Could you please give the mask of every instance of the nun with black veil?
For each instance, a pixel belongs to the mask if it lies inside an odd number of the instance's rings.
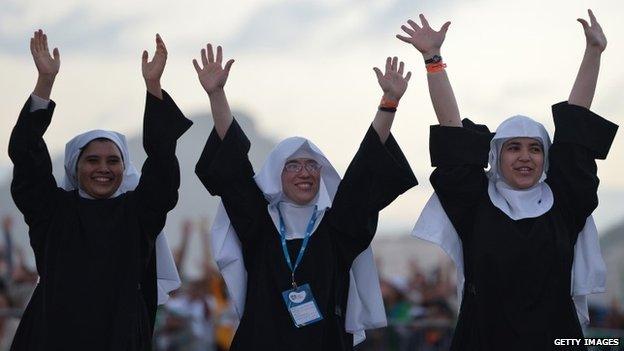
[[[34,252],[39,281],[21,319],[11,349],[16,351],[39,350],[151,350],[151,342],[157,304],[166,301],[169,292],[181,284],[162,229],[168,212],[177,204],[180,175],[175,151],[177,140],[191,125],[166,92],[160,89],[160,79],[166,63],[167,51],[160,35],[156,37],[156,53],[150,62],[147,51],[143,53],[142,70],[147,89],[143,131],[143,143],[147,156],[141,175],[131,163],[124,135],[115,132],[95,130],[77,136],[67,143],[65,153],[65,178],[59,188],[52,174],[51,160],[43,136],[51,121],[55,103],[49,99],[53,84],[60,67],[59,49],[49,52],[46,35],[39,29],[31,40],[31,50],[39,75],[36,87],[24,106],[11,135],[9,146],[9,155],[14,165],[11,193],[29,228],[30,243]]]
[[[440,52],[450,21],[443,25],[440,31],[433,30],[424,16],[420,14],[421,24],[409,20],[402,28],[408,36],[398,35],[399,39],[414,45],[422,54],[425,61],[431,98],[439,123],[430,128],[430,148],[433,171],[430,180],[435,192],[423,210],[412,234],[440,246],[457,265],[460,312],[450,350],[586,350],[584,345],[557,347],[556,339],[583,339],[582,324],[588,321],[586,296],[605,290],[605,267],[600,251],[596,227],[591,215],[598,204],[597,159],[605,159],[617,130],[617,126],[589,110],[595,91],[601,55],[606,46],[606,37],[590,9],[590,22],[580,18],[586,37],[585,54],[568,100],[552,106],[555,130],[553,143],[543,125],[526,116],[513,116],[502,122],[493,135],[485,125],[477,125],[466,119],[462,123],[457,105]]]
[[[233,60],[222,66],[222,49],[218,46],[215,58],[212,45],[200,51],[202,64],[193,61],[200,81],[209,96],[215,126],[209,137],[196,167],[196,173],[210,193],[222,198],[213,226],[211,238],[213,254],[233,299],[241,321],[230,350],[352,350],[355,343],[363,341],[365,329],[378,328],[386,325],[377,272],[370,245],[376,230],[379,211],[417,183],[408,163],[390,131],[399,100],[407,88],[410,73],[404,74],[404,64],[396,58],[387,58],[385,74],[374,68],[384,93],[378,112],[342,180],[324,154],[309,140],[299,137],[286,138],[275,147],[258,173],[254,173],[247,154],[250,148],[250,142],[230,112],[224,88]]]

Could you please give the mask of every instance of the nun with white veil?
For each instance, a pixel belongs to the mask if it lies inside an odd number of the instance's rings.
[[[228,61],[222,69],[222,47],[217,48],[216,59],[211,44],[201,51],[202,66],[194,61],[200,82],[209,96],[215,127],[210,135],[196,168],[196,173],[210,193],[222,198],[212,230],[212,251],[234,301],[240,321],[230,350],[352,350],[355,343],[364,339],[364,329],[384,327],[386,322],[375,263],[369,246],[375,234],[379,212],[401,194],[418,183],[390,130],[399,100],[407,88],[410,72],[403,76],[404,65],[395,58],[387,58],[385,74],[375,67],[378,80],[384,93],[379,110],[358,151],[342,179],[321,151],[309,140],[299,137],[285,139],[274,148],[259,173],[254,173],[248,157],[250,142],[231,114],[223,89],[233,61]]]
[[[31,49],[39,74],[37,85],[21,112],[9,142],[9,154],[14,164],[12,195],[29,228],[30,243],[34,252],[39,280],[21,320],[10,350],[99,350],[103,351],[150,350],[157,303],[165,303],[169,292],[180,286],[180,280],[162,229],[168,213],[177,202],[180,181],[179,168],[175,152],[177,140],[191,125],[168,94],[160,88],[160,78],[164,70],[167,54],[163,40],[157,35],[155,57],[150,61],[144,51],[142,69],[147,89],[144,119],[143,143],[147,156],[141,175],[132,164],[124,135],[115,132],[95,130],[77,136],[67,143],[65,153],[65,176],[59,188],[52,174],[51,160],[43,136],[51,121],[55,105],[50,99],[51,88],[60,65],[60,56],[57,48],[50,55],[46,35],[39,29],[31,40]]]
[[[430,180],[435,192],[425,207],[412,234],[440,246],[457,265],[460,312],[450,350],[557,350],[555,339],[581,339],[583,335],[581,323],[587,321],[586,295],[605,291],[605,266],[600,253],[597,232],[591,215],[598,204],[597,191],[598,183],[596,159],[605,159],[618,127],[589,110],[595,89],[601,53],[606,48],[606,39],[593,13],[589,11],[591,25],[581,18],[587,41],[585,55],[568,101],[553,105],[552,110],[556,130],[552,144],[546,129],[539,123],[525,116],[514,116],[501,123],[493,136],[486,127],[467,120],[462,121],[440,53],[449,22],[439,31],[433,30],[421,14],[421,26],[412,21],[402,28],[409,35],[398,38],[414,45],[427,60],[435,59],[439,69],[428,69],[428,84],[439,124],[430,128],[430,148],[433,171]],[[566,350],[586,350],[584,345],[567,346]]]

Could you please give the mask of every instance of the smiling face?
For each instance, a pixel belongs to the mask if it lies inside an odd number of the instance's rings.
[[[542,176],[544,163],[544,154],[542,145],[537,139],[524,137],[508,139],[502,146],[500,155],[499,168],[508,185],[517,189],[526,189],[531,187],[536,184]]]
[[[290,200],[299,205],[305,205],[311,202],[316,196],[319,190],[320,178],[320,166],[315,160],[306,158],[298,158],[287,161],[282,171],[281,177],[282,183],[282,188],[284,193]],[[294,170],[299,169],[298,172]]]
[[[95,199],[105,199],[111,197],[117,190],[121,184],[123,177],[124,167],[122,157],[119,148],[112,141],[105,139],[96,139],[88,143],[82,151],[77,164],[77,176],[80,188]]]

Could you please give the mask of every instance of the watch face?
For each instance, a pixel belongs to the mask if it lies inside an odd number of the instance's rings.
[[[434,55],[431,59],[432,63],[437,63],[441,61],[442,60],[441,56],[437,55]]]

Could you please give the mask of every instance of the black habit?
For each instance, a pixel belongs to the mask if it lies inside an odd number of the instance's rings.
[[[82,198],[77,191],[66,191],[58,187],[52,173],[51,161],[43,136],[50,123],[55,105],[52,101],[48,108],[30,112],[30,98],[26,103],[12,132],[9,147],[9,155],[15,166],[11,190],[14,201],[25,218],[40,280],[23,315],[11,348],[15,351],[98,350],[107,351],[150,350],[157,301],[156,284],[155,239],[164,226],[167,214],[177,203],[180,179],[178,162],[175,155],[176,141],[192,124],[177,107],[172,99],[163,90],[163,101],[148,93],[145,106],[143,143],[147,156],[137,188],[113,198],[98,200]]]
[[[484,169],[487,165],[491,133],[464,121],[464,128],[431,126],[430,147],[432,163],[435,168],[430,179],[444,209],[461,239],[463,250],[466,279],[460,313],[452,344],[451,351],[468,350],[488,351],[501,350],[518,351],[557,350],[554,338],[583,338],[582,331],[571,295],[571,272],[576,240],[586,221],[598,204],[597,191],[598,183],[596,159],[605,159],[616,132],[617,126],[584,108],[563,102],[552,107],[556,132],[549,156],[549,167],[546,180],[554,195],[554,203],[551,209],[541,216],[514,221],[492,204],[488,194],[488,181]]]
[[[230,351],[249,350],[353,350],[353,336],[345,331],[345,320],[349,283],[349,270],[354,259],[370,245],[376,230],[379,212],[401,194],[417,184],[416,180],[401,150],[391,135],[384,145],[372,127],[368,131],[337,190],[331,209],[327,210],[309,241],[307,249],[296,274],[296,280],[300,285],[309,283],[323,320],[300,328],[295,326],[282,298],[282,292],[291,288],[291,273],[283,254],[279,234],[267,210],[268,203],[253,178],[254,172],[247,156],[250,146],[249,141],[237,123],[233,121],[222,141],[213,129],[196,168],[197,175],[211,194],[220,196],[231,222],[239,237],[248,278],[244,313],[232,344]],[[290,255],[294,261],[302,243],[301,239],[286,241]]]

